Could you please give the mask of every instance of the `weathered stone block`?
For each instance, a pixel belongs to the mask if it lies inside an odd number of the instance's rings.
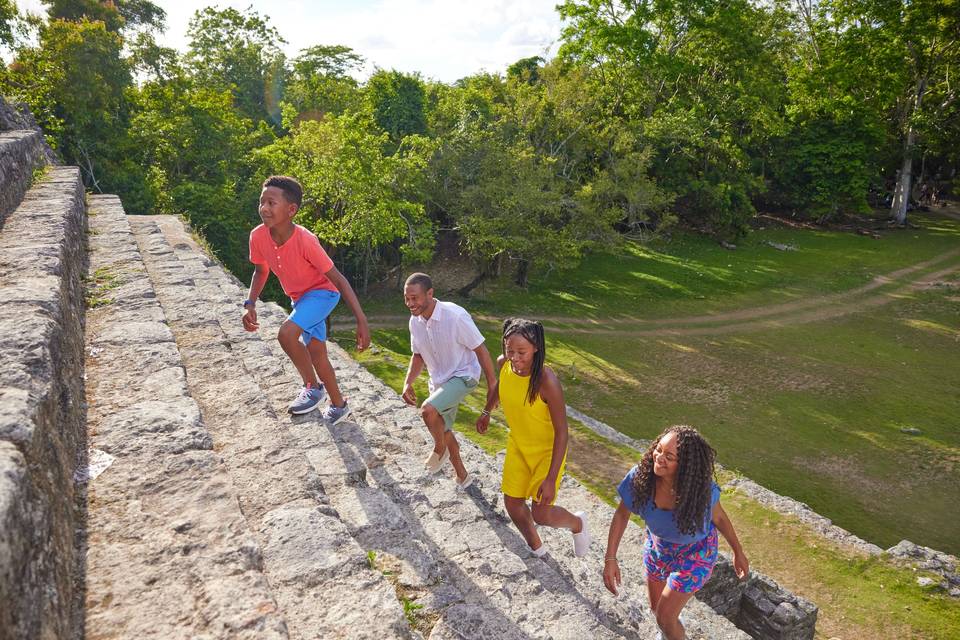
[[[814,636],[818,609],[814,604],[785,590],[770,578],[762,575],[755,575],[750,577],[744,590],[739,612],[734,621],[738,627],[744,630],[753,637],[771,640],[811,640]]]

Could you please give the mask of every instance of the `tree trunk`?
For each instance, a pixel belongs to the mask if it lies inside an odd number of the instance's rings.
[[[527,286],[529,273],[529,261],[521,258],[518,263],[515,279],[515,283],[519,286],[524,288]]]
[[[912,158],[906,150],[907,147],[912,146],[911,142],[914,135],[912,128],[908,135],[901,167],[898,173],[898,177],[891,206],[891,217],[894,222],[899,225],[905,225],[907,209],[911,188],[911,180]]]
[[[489,276],[481,270],[476,277],[457,292],[461,297],[469,297],[473,289],[480,285]]]
[[[908,124],[907,135],[903,149],[903,158],[891,206],[891,217],[896,224],[901,225],[905,224],[906,220],[907,207],[910,199],[911,192],[913,152],[916,140],[916,132],[912,124]],[[926,80],[921,78],[917,84],[914,107],[906,117],[908,123],[914,113],[920,110],[921,105],[925,90]]]
[[[497,254],[492,261],[488,260],[478,260],[478,273],[475,278],[463,287],[459,289],[457,293],[461,296],[465,297],[469,297],[472,291],[484,281],[495,275],[499,275],[499,265],[502,254]]]
[[[368,291],[368,286],[370,274],[372,258],[372,249],[369,242],[365,248],[364,255],[362,275],[362,292],[365,297]]]

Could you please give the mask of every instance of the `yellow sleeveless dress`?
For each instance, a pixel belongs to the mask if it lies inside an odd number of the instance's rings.
[[[529,376],[520,376],[513,372],[509,362],[505,362],[500,371],[499,386],[499,396],[509,429],[506,457],[503,468],[502,491],[507,496],[523,499],[534,497],[550,469],[554,437],[554,429],[547,405],[538,394],[532,405],[527,402]],[[564,471],[566,452],[556,482],[557,494]]]

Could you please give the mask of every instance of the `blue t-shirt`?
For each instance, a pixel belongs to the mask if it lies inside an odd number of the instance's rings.
[[[679,532],[674,517],[674,511],[657,508],[653,496],[638,510],[635,505],[633,484],[635,476],[638,471],[638,466],[634,465],[618,486],[618,494],[630,511],[638,515],[644,520],[647,527],[655,536],[671,543],[688,544],[697,542],[707,537],[710,529],[713,507],[720,499],[720,487],[712,481],[711,504],[705,515],[703,528],[693,535],[689,535]]]

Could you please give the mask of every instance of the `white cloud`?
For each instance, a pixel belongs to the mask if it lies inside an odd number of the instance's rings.
[[[350,2],[323,0],[236,0],[209,4],[223,8],[230,6],[242,10],[249,6],[259,13],[265,15],[288,43],[283,49],[293,57],[302,49],[317,44],[342,44],[351,47],[368,61],[368,72],[374,67],[421,73],[425,77],[449,82],[482,70],[502,73],[508,65],[523,57],[540,55],[558,39],[561,25],[555,6],[557,0],[355,0]],[[186,34],[188,22],[198,7],[206,6],[202,0],[153,0],[167,12],[167,29],[160,41],[184,51],[188,42]],[[37,12],[46,10],[39,0],[16,0],[19,6]]]

